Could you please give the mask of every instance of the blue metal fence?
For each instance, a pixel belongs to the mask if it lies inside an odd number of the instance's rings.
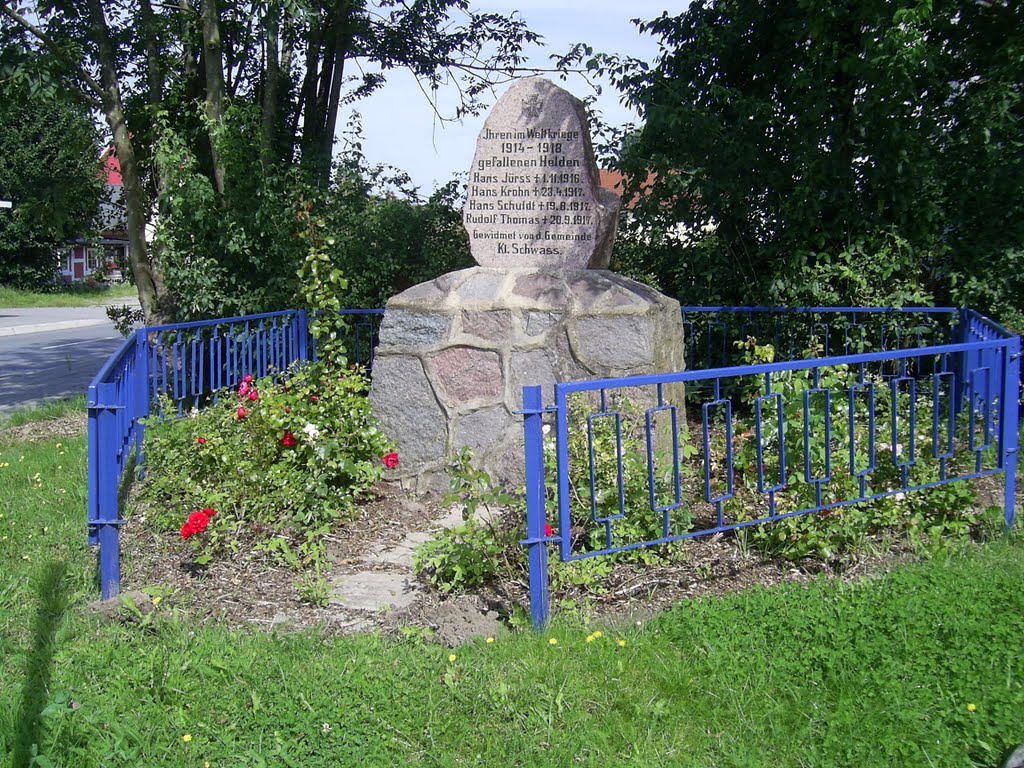
[[[527,524],[532,616],[537,627],[549,620],[547,546],[554,545],[562,561],[578,560],[744,528],[811,513],[837,514],[850,505],[990,475],[1003,475],[1005,524],[1014,525],[1020,389],[1020,339],[975,311],[950,309],[892,310],[856,308],[767,309],[683,307],[690,371],[554,384],[552,405],[544,407],[541,387],[524,387]],[[545,454],[554,455],[555,472],[545,470]],[[549,501],[554,507],[547,534]]]
[[[295,362],[317,358],[306,312],[299,309],[250,316],[149,327],[136,330],[93,378],[87,392],[89,469],[88,532],[90,544],[99,544],[99,567],[102,596],[107,599],[120,593],[120,560],[119,527],[124,521],[120,518],[119,489],[128,469],[143,459],[144,426],[142,422],[162,404],[171,403],[160,414],[165,417],[178,417],[216,397],[218,391],[237,384],[246,373],[258,378],[282,374]],[[370,366],[382,310],[345,310],[349,356],[355,362]]]
[[[777,309],[683,307],[687,371],[667,374],[555,384],[552,405],[544,406],[541,387],[524,387],[527,532],[533,620],[540,627],[548,620],[548,545],[556,545],[561,560],[578,560],[741,528],[988,475],[1004,474],[1006,525],[1013,525],[1020,371],[1020,339],[973,310],[844,308]],[[285,312],[139,329],[107,362],[89,386],[89,541],[99,546],[101,588],[105,599],[120,593],[118,488],[132,464],[142,460],[144,420],[161,401],[174,417],[201,406],[244,375],[273,376],[317,354],[304,311]],[[350,358],[370,364],[382,310],[347,310]],[[555,534],[547,534],[549,501],[554,507]],[[555,472],[546,474],[545,454],[554,455]]]

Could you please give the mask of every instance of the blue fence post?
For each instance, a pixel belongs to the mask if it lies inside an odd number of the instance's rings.
[[[523,387],[525,477],[527,512],[527,542],[528,547],[531,614],[535,630],[543,629],[549,618],[549,591],[547,538],[545,532],[546,515],[545,510],[544,465],[542,418],[543,411],[542,390],[540,386]]]
[[[150,395],[148,338],[146,328],[135,330],[136,338],[135,378],[133,384],[135,388],[135,408],[131,416],[135,439],[136,460],[139,465],[144,461],[143,451],[145,426],[140,423],[140,419],[146,419],[150,414]]]
[[[120,579],[119,514],[117,493],[120,479],[117,469],[116,455],[118,450],[117,411],[125,406],[117,402],[117,389],[115,384],[101,383],[94,388],[95,401],[89,403],[91,417],[94,413],[95,433],[96,461],[94,474],[97,484],[95,503],[95,525],[98,533],[101,592],[103,600],[115,597],[120,593]]]
[[[298,359],[306,362],[309,358],[309,339],[308,316],[306,310],[300,308],[297,312]]]
[[[1019,458],[1019,407],[1021,356],[1021,337],[1015,337],[1009,340],[1004,350],[1003,379],[1000,397],[1001,406],[1000,425],[1002,432],[1000,443],[1003,449],[1003,466],[1005,473],[1005,482],[1004,511],[1007,531],[1015,525],[1016,481],[1016,474]]]

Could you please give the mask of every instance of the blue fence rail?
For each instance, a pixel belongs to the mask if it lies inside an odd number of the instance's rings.
[[[143,460],[144,420],[161,408],[161,417],[179,417],[216,397],[223,388],[236,385],[246,373],[259,377],[282,375],[292,363],[316,358],[315,340],[310,335],[308,314],[302,310],[288,310],[251,316],[147,327],[135,330],[94,377],[87,392],[89,469],[88,532],[90,544],[98,544],[101,590],[104,600],[120,593],[120,561],[119,528],[124,522],[120,514],[119,489],[128,469]],[[370,366],[382,310],[347,310],[340,313],[346,318],[346,341],[352,361]]]
[[[696,368],[682,372],[554,384],[552,405],[544,406],[541,387],[524,387],[527,526],[532,618],[538,628],[549,620],[547,547],[554,546],[561,561],[578,560],[745,528],[812,513],[837,514],[850,505],[992,475],[1003,475],[1005,524],[1014,525],[1020,389],[1020,339],[975,311],[951,309],[893,310],[854,308],[765,309],[683,307],[688,362]],[[554,472],[546,470],[545,455],[554,457]]]

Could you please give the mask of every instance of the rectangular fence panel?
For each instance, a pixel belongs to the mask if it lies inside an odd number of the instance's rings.
[[[684,324],[698,330],[688,342],[689,361],[720,360],[729,365],[658,375],[562,383],[554,387],[553,436],[545,450],[554,454],[555,475],[545,479],[557,529],[548,538],[564,561],[604,556],[811,514],[840,515],[851,505],[885,499],[896,505],[908,494],[968,479],[1004,474],[1006,525],[1013,525],[1020,368],[1020,340],[978,313],[941,309],[917,313],[853,308],[780,312],[732,309],[717,313],[685,307]],[[543,507],[527,512],[535,527],[548,521]],[[678,424],[657,431],[657,417],[669,412]],[[682,385],[685,402],[665,402],[665,391],[678,392]],[[796,352],[791,359],[777,354],[779,349]],[[751,364],[751,351],[763,359]]]

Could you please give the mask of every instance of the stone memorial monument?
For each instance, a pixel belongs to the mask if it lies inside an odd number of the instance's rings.
[[[514,82],[493,108],[479,137],[468,182],[464,221],[477,267],[450,273],[397,294],[387,303],[372,373],[371,398],[376,414],[398,446],[401,463],[397,474],[424,489],[439,485],[452,458],[465,446],[472,448],[478,464],[500,481],[516,482],[522,477],[522,420],[515,412],[522,407],[522,386],[541,385],[549,402],[554,382],[683,370],[683,335],[679,304],[649,287],[607,271],[618,213],[618,199],[614,192],[600,188],[584,106],[574,96],[541,77]]]

